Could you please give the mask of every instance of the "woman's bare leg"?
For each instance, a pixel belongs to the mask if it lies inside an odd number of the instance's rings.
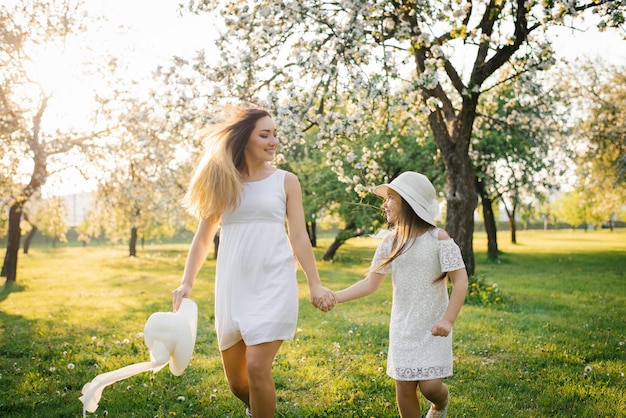
[[[276,354],[283,341],[274,341],[271,342],[248,346],[246,351],[247,369],[247,373],[249,384],[249,390],[250,408],[254,418],[274,418],[276,407],[276,394],[274,382],[272,374],[272,367]]]
[[[233,346],[221,352],[223,366],[228,384],[232,393],[248,406],[250,405],[249,392],[249,385],[247,371],[246,350],[246,346],[242,340]]]

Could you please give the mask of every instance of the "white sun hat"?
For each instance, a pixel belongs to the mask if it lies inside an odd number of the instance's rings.
[[[79,398],[83,404],[83,418],[87,412],[94,412],[97,408],[103,391],[106,386],[145,371],[157,372],[168,364],[172,374],[178,376],[182,374],[191,360],[196,338],[197,324],[197,304],[190,299],[184,298],[177,312],[161,312],[153,313],[148,319],[144,328],[144,339],[147,346],[150,350],[151,361],[130,365],[123,368],[98,375],[92,381],[85,384],[81,391],[83,396]]]
[[[373,192],[382,197],[387,197],[387,190],[391,189],[398,193],[410,206],[417,215],[423,220],[431,225],[435,226],[435,220],[439,213],[439,205],[436,199],[436,190],[428,178],[422,174],[411,171],[407,171],[402,173],[389,183],[383,184],[375,187]]]

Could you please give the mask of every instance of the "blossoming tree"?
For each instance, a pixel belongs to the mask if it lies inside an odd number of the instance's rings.
[[[565,1],[517,0],[513,1],[447,1],[333,0],[322,2],[307,0],[277,2],[266,0],[246,1],[198,0],[189,3],[195,12],[220,13],[224,21],[224,32],[218,43],[221,57],[211,57],[211,71],[205,71],[206,76],[229,87],[220,94],[242,100],[267,103],[280,110],[281,126],[291,125],[295,134],[314,124],[319,127],[320,145],[332,150],[337,142],[351,137],[354,124],[366,125],[371,131],[386,132],[386,119],[373,114],[391,114],[402,108],[425,113],[446,167],[447,229],[459,244],[470,275],[474,270],[473,241],[474,219],[477,197],[470,153],[472,133],[481,95],[494,81],[494,76],[505,63],[513,62],[518,74],[543,70],[552,52],[545,32],[552,25],[573,24],[578,15],[589,9],[596,11],[603,27],[622,24],[625,5],[620,1],[573,0]],[[366,172],[359,187],[365,191],[371,189]],[[387,100],[391,92],[402,94],[403,100]],[[367,168],[374,173],[377,168],[374,160]],[[338,112],[339,106],[349,113]]]
[[[22,231],[20,226],[25,204],[39,192],[54,167],[62,167],[58,160],[85,145],[96,135],[93,131],[89,133],[81,132],[74,128],[59,128],[52,125],[49,117],[51,105],[56,99],[53,83],[47,86],[43,78],[52,78],[57,73],[50,68],[50,62],[39,63],[40,80],[33,76],[37,55],[57,49],[62,50],[63,44],[75,34],[81,32],[88,20],[80,1],[54,2],[33,0],[22,2],[12,2],[0,5],[0,101],[0,155],[0,183],[5,186],[0,204],[9,208],[7,235],[7,245],[2,268],[1,276],[6,277],[8,285],[16,280],[17,262]],[[55,64],[62,60],[60,56]]]

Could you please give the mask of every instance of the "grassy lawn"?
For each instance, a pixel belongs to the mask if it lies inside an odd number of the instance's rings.
[[[484,234],[477,234],[474,244],[477,264],[476,276],[487,284],[496,283],[505,303],[493,306],[465,306],[455,326],[455,375],[447,380],[451,393],[449,417],[624,417],[626,411],[626,230],[604,231],[519,231],[517,245],[511,245],[507,231],[498,237],[502,256],[499,264],[486,264]],[[29,255],[20,254],[17,286],[0,292],[0,417],[80,417],[83,411],[79,398],[82,386],[98,374],[150,359],[141,333],[147,317],[153,312],[170,310],[170,292],[179,282],[188,246],[172,244],[140,247],[138,258],[128,258],[126,247],[34,247]],[[300,275],[301,303],[299,326],[295,340],[284,343],[274,365],[279,417],[397,417],[393,380],[384,375],[391,287],[389,279],[375,295],[343,305],[324,315],[308,304],[305,281]],[[199,307],[199,330],[194,357],[182,377],[172,376],[167,369],[138,375],[105,388],[98,410],[89,417],[244,417],[244,409],[229,392],[223,374],[213,327],[213,260],[208,260],[196,284],[193,296]],[[362,278],[378,241],[368,238],[350,240],[340,251],[334,262],[318,262],[324,284],[338,290]],[[319,259],[329,241],[322,241],[316,252]],[[429,406],[422,400],[423,414]]]

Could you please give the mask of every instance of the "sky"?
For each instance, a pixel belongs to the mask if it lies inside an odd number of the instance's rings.
[[[88,30],[88,43],[93,50],[109,50],[113,53],[120,53],[127,57],[127,64],[134,77],[149,76],[152,70],[160,63],[166,62],[168,58],[174,55],[184,56],[189,55],[202,48],[211,48],[216,32],[216,24],[206,16],[178,15],[178,3],[182,0],[87,0],[96,13],[104,15],[110,22],[102,27],[93,27]],[[591,58],[600,57],[610,63],[618,65],[626,65],[626,43],[616,31],[598,32],[590,20],[586,32],[575,31],[565,28],[552,29],[553,44],[559,57],[570,59],[583,56]],[[68,75],[75,64],[68,60],[66,66],[57,68],[58,74],[67,73],[62,86],[68,96],[63,98],[65,115],[58,117],[84,119],[86,110],[83,104],[90,86],[75,82],[80,77]],[[44,187],[44,195],[67,194],[95,188],[95,184],[84,180],[76,173],[69,173],[61,179],[51,178]],[[41,66],[50,73],[51,62],[44,62]],[[76,55],[75,60],[84,59]],[[54,55],[47,60],[54,61]]]
[[[153,68],[164,59],[175,54],[182,55],[191,54],[200,48],[211,47],[216,31],[216,24],[205,16],[192,15],[188,13],[183,17],[179,17],[178,8],[179,0],[91,0],[95,11],[99,11],[110,19],[112,32],[106,32],[102,34],[106,43],[115,45],[121,50],[134,52],[134,58],[137,68],[148,70]],[[127,31],[114,31],[117,25],[127,27]]]
[[[210,47],[215,31],[215,23],[202,16],[192,16],[188,15],[183,18],[177,16],[178,0],[95,0],[94,3],[100,3],[99,9],[114,22],[128,26],[131,30],[125,34],[118,33],[109,43],[116,43],[126,49],[133,48],[142,62],[142,66],[149,68],[154,66],[160,58],[165,58],[174,54],[192,53],[200,47]],[[613,63],[626,64],[626,43],[616,31],[598,32],[590,18],[584,31],[576,31],[563,27],[552,29],[553,43],[560,56],[572,58],[582,55],[590,57],[600,56]]]
[[[557,53],[558,57],[570,59],[583,56],[590,58],[600,57],[609,63],[622,66],[626,65],[626,42],[616,30],[601,32],[590,21],[585,31],[575,31],[566,27],[552,28],[551,32],[552,36],[552,44]],[[622,36],[626,36],[623,32]]]
[[[216,32],[215,24],[205,16],[190,16],[180,17],[177,13],[179,0],[87,0],[95,14],[105,16],[109,23],[87,28],[85,44],[93,51],[105,51],[124,58],[123,64],[128,67],[128,76],[137,79],[149,77],[158,64],[167,62],[168,58],[177,55],[192,55],[200,48],[211,49]],[[99,80],[87,79],[75,71],[84,59],[85,54],[68,55],[61,59],[53,53],[39,58],[40,73],[51,89],[55,89],[54,99],[63,104],[61,109],[49,109],[50,123],[67,124],[68,120],[77,125],[87,121],[92,108],[87,103],[93,103],[91,93],[93,86]],[[43,196],[65,195],[95,190],[97,184],[95,180],[86,180],[76,169],[69,169],[61,176],[50,176],[42,189]]]
[[[146,69],[153,68],[161,59],[176,54],[191,53],[201,47],[210,47],[215,31],[215,23],[202,16],[192,16],[188,15],[183,18],[177,16],[178,0],[91,0],[111,21],[130,28],[129,33],[106,34],[108,44],[116,44],[125,50],[136,50],[137,66]],[[626,42],[615,31],[599,32],[595,27],[590,19],[585,32],[572,30],[564,27],[553,29],[553,44],[559,55],[570,58],[582,55],[591,57],[600,56],[614,63],[626,64]]]

